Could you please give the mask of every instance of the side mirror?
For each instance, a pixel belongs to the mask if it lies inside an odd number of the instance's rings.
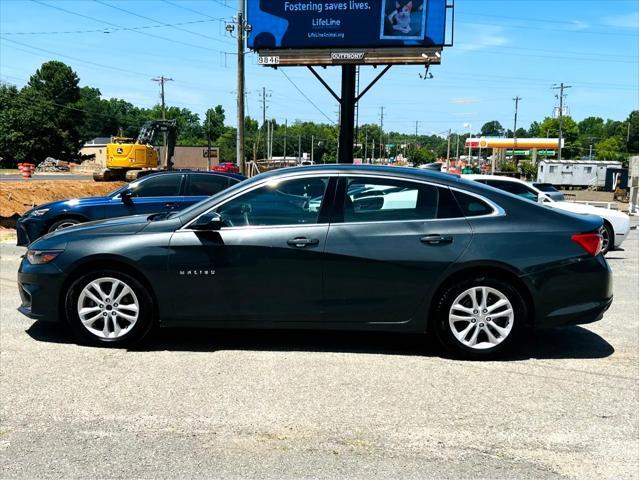
[[[549,202],[551,201],[549,197],[545,194],[544,193],[540,193],[538,196],[538,203],[544,203]]]
[[[207,212],[199,217],[190,227],[194,230],[201,231],[217,231],[221,229],[224,225],[222,218],[217,212]]]
[[[120,194],[120,197],[123,203],[127,205],[132,205],[133,203],[132,197],[133,199],[133,197],[130,191],[126,190]]]

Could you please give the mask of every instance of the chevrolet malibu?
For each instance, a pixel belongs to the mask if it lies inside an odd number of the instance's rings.
[[[456,355],[481,359],[501,354],[532,328],[587,323],[599,320],[612,301],[611,272],[602,254],[601,217],[562,212],[456,176],[414,169],[341,165],[285,169],[252,178],[180,212],[136,216],[82,224],[48,234],[30,245],[19,269],[20,311],[31,319],[67,322],[81,342],[99,346],[125,347],[140,341],[154,327],[188,326],[392,331],[435,334]]]

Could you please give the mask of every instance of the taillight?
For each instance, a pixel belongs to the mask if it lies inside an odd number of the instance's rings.
[[[601,252],[603,244],[603,238],[601,234],[597,233],[585,233],[583,234],[576,234],[572,235],[571,239],[581,246],[587,253],[593,256],[597,256]]]

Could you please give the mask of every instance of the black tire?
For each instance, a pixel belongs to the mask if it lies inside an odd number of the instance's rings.
[[[614,249],[614,231],[612,227],[609,222],[605,221],[602,228],[601,232],[604,239],[604,245],[603,243],[602,253],[605,255],[610,251]]]
[[[127,348],[138,344],[150,331],[154,324],[154,303],[146,287],[135,278],[127,274],[112,270],[104,269],[85,274],[73,282],[65,294],[65,313],[69,324],[80,343],[96,346],[116,348]],[[82,324],[78,311],[78,301],[83,290],[88,284],[100,278],[113,278],[123,282],[133,291],[138,303],[138,318],[131,330],[116,338],[102,338],[92,333]]]
[[[49,233],[53,232],[57,230],[65,228],[82,223],[80,220],[72,218],[64,218],[66,219],[61,219],[55,222],[49,227],[48,232]]]
[[[520,333],[527,322],[527,312],[526,303],[520,292],[508,282],[497,278],[485,277],[476,277],[451,285],[445,289],[438,299],[433,299],[437,303],[434,310],[434,330],[441,344],[455,357],[472,360],[482,360],[500,357],[509,350],[516,341]],[[498,291],[505,296],[512,306],[514,314],[511,331],[501,342],[493,347],[480,350],[466,346],[456,338],[449,323],[449,314],[454,301],[464,292],[474,287],[480,286],[492,288]]]

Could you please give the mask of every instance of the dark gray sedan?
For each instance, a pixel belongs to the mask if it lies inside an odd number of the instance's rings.
[[[568,214],[532,203],[493,188],[445,174],[411,169],[343,165],[284,169],[247,180],[181,212],[137,216],[80,225],[47,235],[32,244],[19,269],[21,311],[32,319],[68,322],[82,342],[106,346],[127,346],[142,339],[152,327],[184,326],[372,330],[433,333],[458,356],[489,358],[513,345],[524,328],[596,322],[612,302],[611,273],[601,251],[601,217]]]

